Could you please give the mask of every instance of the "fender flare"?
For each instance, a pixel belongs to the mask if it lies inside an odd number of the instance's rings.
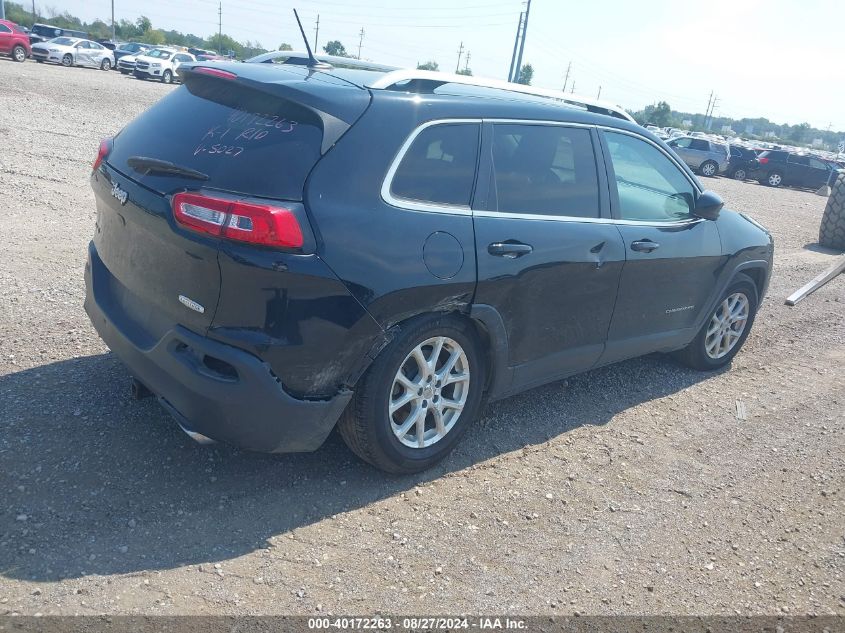
[[[508,395],[513,380],[513,372],[509,365],[509,348],[508,337],[503,318],[495,307],[485,304],[473,304],[469,313],[470,318],[484,328],[489,340],[490,376],[488,389],[486,397],[488,401],[493,401]]]

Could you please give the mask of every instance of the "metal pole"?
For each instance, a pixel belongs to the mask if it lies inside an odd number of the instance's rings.
[[[522,37],[515,70],[515,81],[518,83],[521,77],[523,53],[527,34],[527,30],[530,13],[531,0],[528,0],[525,15],[522,32]]]
[[[511,62],[510,67],[507,78],[508,82],[512,82],[514,73],[514,67],[518,50],[519,40],[523,22],[524,12],[520,12],[519,20],[515,38]]]
[[[0,19],[5,19],[5,0],[0,0]]]
[[[112,37],[112,41],[116,40],[115,24],[114,11],[114,0],[111,0],[111,15]]]
[[[219,19],[218,30],[218,42],[220,56],[224,54],[223,50],[222,37],[222,0],[220,0],[218,10]]]
[[[463,44],[461,41],[458,53],[458,58],[455,70],[455,73],[457,73],[460,67],[460,63],[463,52],[464,46],[463,48]]]
[[[319,28],[320,18],[319,14],[318,14],[316,22],[315,36],[314,45],[314,50],[317,51],[318,49],[318,44]]]
[[[362,44],[365,33],[364,29],[362,26],[360,33],[359,45],[357,58],[360,60],[361,58],[361,52]]]
[[[562,90],[562,92],[565,92],[568,81],[570,75],[571,67],[572,62],[570,61],[568,65]]]
[[[599,99],[601,94],[601,88],[602,90],[601,84],[598,89],[597,99]]]

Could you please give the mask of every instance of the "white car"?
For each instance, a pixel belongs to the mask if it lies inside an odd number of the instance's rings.
[[[117,69],[123,74],[129,74],[133,73],[137,59],[137,55],[123,55],[117,62]]]
[[[111,69],[114,64],[114,59],[112,51],[93,41],[77,38],[60,36],[32,46],[32,57],[38,62],[52,62],[59,63],[67,67],[78,65],[99,68],[105,70]]]
[[[195,57],[189,53],[177,50],[164,48],[157,48],[136,57],[133,75],[139,79],[157,79],[164,83],[168,84],[179,80],[178,67],[183,63],[197,61]]]

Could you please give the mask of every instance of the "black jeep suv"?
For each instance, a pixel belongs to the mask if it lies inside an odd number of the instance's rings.
[[[814,189],[818,189],[825,185],[832,185],[837,173],[834,164],[812,156],[784,150],[768,150],[760,153],[754,165],[748,172],[748,176],[763,184],[774,187],[785,186]]]
[[[86,267],[86,309],[99,335],[135,376],[134,389],[151,391],[190,435],[269,452],[317,450],[336,424],[350,448],[366,461],[390,472],[415,472],[446,456],[470,426],[485,402],[593,368],[654,351],[672,352],[695,369],[708,370],[727,365],[745,341],[770,278],[773,246],[769,232],[744,215],[727,211],[662,141],[634,123],[548,98],[521,95],[504,84],[467,85],[477,78],[411,71],[305,67],[291,63],[202,63],[180,67],[185,82],[102,145],[91,178],[98,215]]]

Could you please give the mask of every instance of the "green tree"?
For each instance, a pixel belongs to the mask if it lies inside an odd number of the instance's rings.
[[[287,43],[283,42],[284,43],[281,43],[278,49],[280,51],[292,51],[293,49],[291,45]]]
[[[473,75],[472,70],[469,68],[466,68],[458,70],[456,74],[460,75],[471,76]]]
[[[644,109],[641,117],[645,123],[662,127],[667,127],[671,125],[672,121],[672,111],[670,105],[665,101],[661,101],[656,104],[650,105]]]
[[[811,131],[811,127],[809,123],[801,123],[801,124],[792,126],[786,136],[786,138],[797,143],[802,143],[806,142],[810,131]]]
[[[143,34],[143,38],[147,43],[155,45],[161,45],[165,44],[166,40],[164,33],[160,30],[155,29],[151,29]]]
[[[439,65],[436,61],[430,60],[426,62],[417,65],[417,70],[439,71]]]
[[[144,33],[148,32],[152,29],[152,25],[151,20],[147,17],[142,15],[137,19],[135,23],[139,33]]]
[[[518,76],[517,83],[526,85],[530,85],[533,78],[534,71],[533,67],[530,63],[526,63],[521,68]]]
[[[349,56],[343,44],[338,40],[332,40],[327,43],[322,49],[329,55],[340,57],[349,57]]]

